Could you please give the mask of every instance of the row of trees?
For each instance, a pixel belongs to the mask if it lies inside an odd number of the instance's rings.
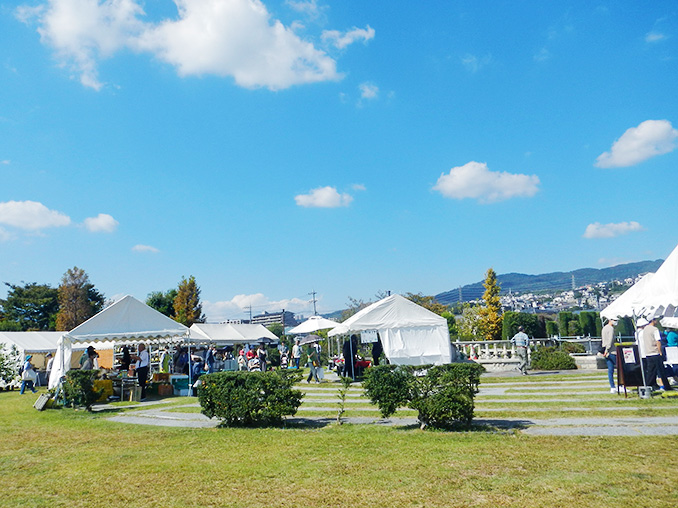
[[[73,328],[98,312],[104,307],[105,301],[104,295],[98,291],[90,281],[86,271],[77,267],[65,271],[58,288],[53,288],[48,284],[27,283],[22,286],[4,282],[9,287],[7,298],[0,300],[0,330],[7,331],[34,331],[53,330],[65,331]]]
[[[29,283],[21,285],[4,283],[9,288],[6,299],[0,299],[0,331],[66,331],[71,330],[103,309],[105,305],[105,296],[96,289],[83,269],[75,267],[65,272],[57,289],[47,284]],[[200,300],[200,290],[194,276],[188,278],[182,277],[177,288],[162,292],[153,292],[149,294],[146,303],[166,315],[187,326],[197,322],[205,322],[205,317]]]

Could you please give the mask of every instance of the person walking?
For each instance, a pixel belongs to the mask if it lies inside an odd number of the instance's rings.
[[[529,338],[524,332],[523,326],[519,326],[518,331],[510,340],[516,347],[516,354],[520,361],[518,368],[523,375],[527,375],[528,352],[529,342]]]
[[[312,344],[307,348],[308,362],[308,366],[310,367],[310,371],[309,375],[307,379],[307,383],[310,383],[311,379],[315,378],[316,382],[320,384],[320,380],[318,374],[318,369],[320,366],[318,353],[316,348],[314,344]]]
[[[296,340],[294,345],[292,349],[292,356],[294,363],[294,368],[299,369],[300,367],[300,361],[302,353],[302,349],[300,345],[300,341]]]
[[[616,349],[614,343],[614,328],[617,323],[617,318],[610,318],[602,330],[602,340],[601,344],[602,352],[606,362],[608,371],[608,379],[611,393],[618,393],[618,387],[615,386],[614,376],[614,372],[616,364]]]
[[[31,354],[25,356],[25,361],[22,367],[21,377],[22,379],[20,390],[20,394],[23,395],[27,387],[34,393],[38,392],[37,391],[34,385],[37,375],[31,362],[32,356]]]

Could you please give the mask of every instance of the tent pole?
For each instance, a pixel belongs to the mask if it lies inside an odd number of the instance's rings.
[[[192,393],[192,370],[191,359],[192,359],[191,355],[190,340],[190,332],[189,330],[188,341],[187,340],[188,345],[188,392],[187,396],[190,396]]]
[[[647,385],[643,364],[643,360],[641,350],[641,334],[638,334],[638,331],[636,321],[636,317],[634,313],[633,320],[634,327],[636,334],[636,340],[638,347],[639,359],[641,370],[641,375],[644,389]]]

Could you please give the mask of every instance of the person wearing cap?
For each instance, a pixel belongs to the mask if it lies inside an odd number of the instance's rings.
[[[523,375],[527,375],[528,350],[529,344],[529,337],[524,332],[523,326],[519,326],[518,331],[510,340],[516,347],[516,354],[520,361],[518,368]]]
[[[28,354],[25,358],[21,373],[22,379],[20,390],[20,394],[24,394],[26,388],[28,387],[34,394],[38,391],[35,388],[34,384],[36,377],[37,377],[31,362],[32,355]]]
[[[617,323],[617,318],[610,318],[602,330],[602,344],[601,342],[602,353],[605,358],[608,370],[608,378],[610,386],[610,393],[618,393],[618,389],[615,385],[614,376],[614,372],[616,364],[616,351],[614,343],[614,327]]]
[[[650,321],[640,318],[637,324],[642,328],[639,335],[641,350],[641,355],[645,370],[646,382],[655,391],[661,389],[657,383],[657,377],[661,376],[664,390],[671,390],[669,383],[663,368],[663,363],[661,353],[661,339],[659,331],[656,326],[658,319],[653,317]]]

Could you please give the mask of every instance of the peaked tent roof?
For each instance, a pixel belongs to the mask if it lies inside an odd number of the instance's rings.
[[[0,342],[10,346],[13,344],[23,351],[28,352],[40,353],[45,352],[52,352],[56,350],[58,340],[64,332],[46,331],[35,331],[29,332],[15,331],[13,332],[0,332]]]
[[[678,245],[657,270],[652,278],[645,291],[646,297],[637,315],[654,316],[673,316],[678,314]]]
[[[305,334],[314,332],[319,330],[335,328],[340,323],[318,316],[314,315],[302,323],[289,330],[289,333],[294,334]]]
[[[390,328],[424,327],[447,325],[446,319],[397,294],[393,294],[363,309],[329,332],[328,336],[334,336],[354,331]]]
[[[633,316],[635,309],[641,306],[645,294],[645,290],[651,280],[655,274],[651,272],[645,275],[632,286],[623,293],[615,300],[599,313],[602,318],[611,319],[619,317]]]
[[[183,337],[188,335],[189,329],[184,325],[173,320],[131,296],[127,295],[65,334],[74,342],[93,342],[114,340],[118,341],[175,337]]]

